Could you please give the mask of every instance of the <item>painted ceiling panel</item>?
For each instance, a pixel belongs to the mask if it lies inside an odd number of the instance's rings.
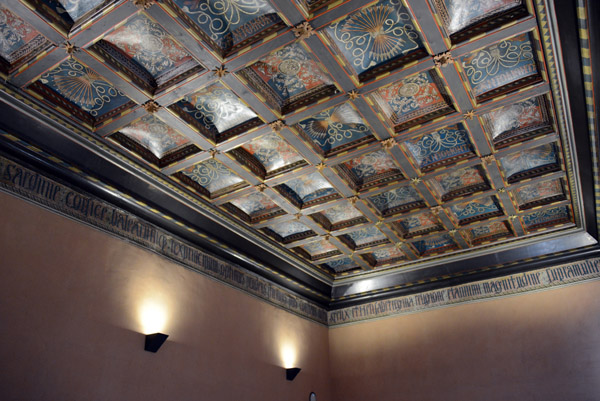
[[[407,63],[423,57],[427,55],[424,45],[407,8],[402,4],[402,0],[381,0],[373,5],[363,8],[332,24],[325,29],[334,50],[344,58],[346,63],[358,77],[361,82],[367,81],[384,72],[398,68]]]
[[[191,140],[174,129],[157,117],[153,115],[146,115],[122,128],[118,132],[111,136],[115,141],[136,154],[140,155],[142,158],[159,167],[163,167],[200,151],[199,148],[192,144]]]
[[[378,108],[388,124],[392,126],[396,132],[400,131],[450,113],[454,111],[450,98],[447,93],[444,84],[435,70],[429,70],[405,78],[374,91],[369,96],[372,101]]]
[[[247,81],[250,87],[260,93],[270,107],[282,114],[286,114],[304,106],[312,104],[321,99],[338,93],[333,80],[318,63],[316,57],[301,43],[294,43],[271,53],[259,61],[239,71],[240,76]]]
[[[51,43],[33,27],[7,8],[0,5],[0,64],[6,73],[11,71],[43,49],[49,47]]]
[[[216,0],[200,1],[178,0],[167,0],[166,2],[183,18],[186,23],[206,41],[208,45],[224,58],[246,47],[283,28],[285,24],[278,15],[276,10],[268,1],[260,0],[232,0],[224,1]]]
[[[520,35],[507,39],[472,53],[461,58],[461,62],[468,82],[478,102],[482,102],[506,93],[514,91],[524,86],[542,81],[536,54],[535,40],[532,33],[525,33]]]

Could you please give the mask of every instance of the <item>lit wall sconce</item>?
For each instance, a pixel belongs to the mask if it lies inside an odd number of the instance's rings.
[[[289,381],[293,381],[298,374],[301,370],[301,368],[287,368],[286,371],[286,379]]]
[[[151,352],[156,353],[158,350],[167,339],[168,335],[161,333],[155,333],[153,334],[149,334],[145,336],[145,343],[144,350]]]

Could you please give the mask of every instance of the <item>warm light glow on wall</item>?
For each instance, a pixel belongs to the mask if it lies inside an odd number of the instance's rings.
[[[165,331],[168,318],[167,308],[163,303],[151,298],[146,298],[140,304],[138,313],[139,321],[141,325],[143,334],[151,334]]]
[[[284,343],[280,349],[280,355],[282,363],[284,368],[291,368],[295,366],[297,357],[297,353],[296,348],[289,343]]]

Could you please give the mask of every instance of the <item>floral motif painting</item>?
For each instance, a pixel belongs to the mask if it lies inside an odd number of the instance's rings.
[[[527,149],[510,154],[501,158],[500,162],[508,183],[513,183],[528,178],[539,176],[551,172],[560,170],[560,162],[556,143],[549,143],[533,148]]]
[[[383,87],[373,92],[369,96],[378,107],[386,120],[398,132],[419,124],[424,123],[440,116],[448,114],[454,111],[450,99],[440,78],[434,70],[424,72],[413,75]]]
[[[343,258],[334,260],[335,261],[330,261],[320,266],[325,266],[328,270],[332,270],[335,273],[341,273],[351,271],[359,268],[355,261],[348,257]]]
[[[391,181],[400,180],[404,178],[403,174],[390,155],[384,150],[379,150],[374,152],[368,153],[355,158],[343,163],[335,168],[346,180],[354,190],[361,191],[391,182]]]
[[[416,249],[417,252],[420,257],[424,257],[432,254],[436,254],[444,252],[449,250],[458,249],[457,245],[449,234],[444,234],[435,236],[424,239],[411,242],[412,246]]]
[[[537,206],[547,204],[558,201],[566,200],[566,195],[564,190],[564,186],[561,179],[556,179],[537,182],[517,188],[513,192],[516,201],[520,210],[528,209]]]
[[[226,209],[239,216],[241,211],[243,214],[242,219],[250,223],[255,223],[262,220],[280,215],[285,213],[280,207],[267,196],[259,191],[245,196],[235,198],[225,205]],[[235,209],[230,207],[229,205],[235,206]]]
[[[398,213],[407,211],[425,206],[425,202],[415,189],[411,186],[404,186],[369,197],[368,200],[376,209],[380,215],[384,217]]]
[[[434,4],[453,43],[472,37],[482,32],[488,31],[509,21],[515,20],[527,15],[527,9],[522,0],[434,0]]]
[[[471,245],[478,245],[482,243],[487,242],[493,241],[502,238],[509,237],[513,235],[506,222],[502,221],[495,221],[487,224],[472,228],[466,231],[466,233],[468,240]]]
[[[374,5],[361,9],[330,25],[325,30],[334,46],[336,51],[344,57],[360,81],[366,81],[385,71],[397,68],[410,61],[423,57],[427,54],[419,34],[415,27],[409,12],[400,0],[381,0]]]
[[[383,243],[389,242],[389,240],[378,228],[373,226],[357,230],[341,236],[338,238],[341,240],[352,249],[356,250],[365,248]]]
[[[129,106],[132,102],[125,95],[93,70],[74,59],[67,59],[53,69],[42,75],[37,83],[33,88],[45,95],[49,93],[57,94],[75,106],[77,110],[84,112],[75,114],[86,121],[93,122],[105,116],[111,116]],[[52,99],[51,95],[47,96]]]
[[[440,201],[445,201],[459,197],[468,195],[491,188],[482,167],[480,166],[472,166],[453,170],[448,173],[438,175],[430,179],[426,180],[426,183]]]
[[[46,47],[50,44],[40,33],[18,16],[5,7],[0,6],[0,57],[4,60],[0,60],[4,66],[4,70],[7,72],[11,71],[24,61],[31,57],[38,51]]]
[[[241,187],[245,186],[245,182],[225,165],[216,159],[209,159],[184,169],[176,176],[179,178],[187,177],[189,180],[181,180],[188,183],[195,183],[205,190],[201,193],[213,198]]]
[[[502,209],[496,197],[487,197],[468,201],[452,205],[449,209],[452,213],[459,225],[463,225],[497,216],[503,215]]]
[[[255,113],[233,92],[220,83],[215,83],[190,95],[186,95],[183,99],[171,106],[171,109],[187,122],[196,128],[205,136],[215,142],[221,142],[233,136],[244,132],[262,123]]]
[[[467,158],[476,156],[469,134],[462,124],[457,124],[440,129],[431,133],[421,135],[417,137],[403,142],[411,158],[421,172],[426,172],[458,161]]]
[[[144,146],[158,158],[162,158],[164,155],[190,143],[188,138],[180,134],[161,120],[153,115],[147,115],[119,130],[121,133],[138,142]]]
[[[206,1],[188,0],[168,0],[179,15],[217,52],[224,58],[284,27],[285,23],[281,20],[276,11],[267,0],[210,0]]]
[[[571,222],[571,217],[570,208],[567,206],[558,206],[534,212],[523,216],[522,219],[524,225],[527,231],[532,231],[543,228]]]
[[[486,131],[490,136],[496,148],[504,147],[516,141],[532,138],[547,133],[552,132],[553,128],[545,97],[541,96],[523,101],[491,111],[481,117]]]
[[[313,55],[299,42],[295,42],[271,53],[255,63],[243,69],[239,73],[248,83],[252,88],[260,93],[271,107],[282,114],[286,114],[300,107],[308,105],[337,92],[332,80],[321,68],[317,63]]]
[[[292,242],[312,236],[316,235],[310,228],[303,224],[297,221],[292,220],[292,221],[279,222],[279,223],[271,225],[267,227],[268,233],[271,232],[276,234],[277,239],[284,243],[288,243]]]
[[[522,87],[542,80],[535,57],[535,48],[530,34],[525,33],[509,39],[505,40],[464,56],[461,60],[467,79],[478,102],[484,101],[508,92],[514,91]]]
[[[304,138],[312,144],[316,151],[325,156],[330,156],[360,145],[371,142],[376,140],[371,131],[357,111],[347,102],[342,105],[323,111],[316,115],[299,122],[296,127]]]
[[[164,28],[144,13],[138,13],[123,25],[111,32],[93,47],[118,68],[134,77],[140,74],[140,68],[150,88],[163,88],[168,84],[175,82],[186,77],[186,73],[193,69],[194,71],[202,69],[190,53],[174,40]]]
[[[379,249],[361,256],[373,267],[389,264],[401,261],[406,260],[406,256],[404,252],[397,247],[393,246],[385,248]]]
[[[277,134],[271,133],[253,140],[230,152],[241,162],[264,179],[290,170],[307,164],[303,158],[299,153]]]
[[[427,234],[435,231],[439,231],[444,228],[439,219],[431,212],[427,211],[422,213],[414,214],[400,219],[394,222],[392,225],[401,236],[406,239],[421,235]]]
[[[306,253],[302,256],[307,256],[311,260],[316,260],[337,255],[341,253],[337,248],[328,241],[324,239],[321,239],[314,242],[302,245],[299,248]]]
[[[366,222],[367,220],[360,211],[349,203],[342,203],[318,213],[311,215],[312,218],[319,223],[326,229],[330,231],[334,231],[339,229]]]
[[[302,208],[325,202],[334,199],[341,197],[335,189],[320,173],[316,172],[310,174],[295,178],[275,187],[278,191],[298,207]]]

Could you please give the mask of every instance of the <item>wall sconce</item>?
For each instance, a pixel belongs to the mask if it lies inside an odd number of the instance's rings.
[[[144,350],[151,352],[156,353],[158,350],[167,339],[168,335],[161,333],[155,333],[153,334],[149,334],[145,336],[145,343]]]
[[[286,371],[286,379],[289,381],[293,381],[298,374],[301,370],[301,368],[287,368]]]

